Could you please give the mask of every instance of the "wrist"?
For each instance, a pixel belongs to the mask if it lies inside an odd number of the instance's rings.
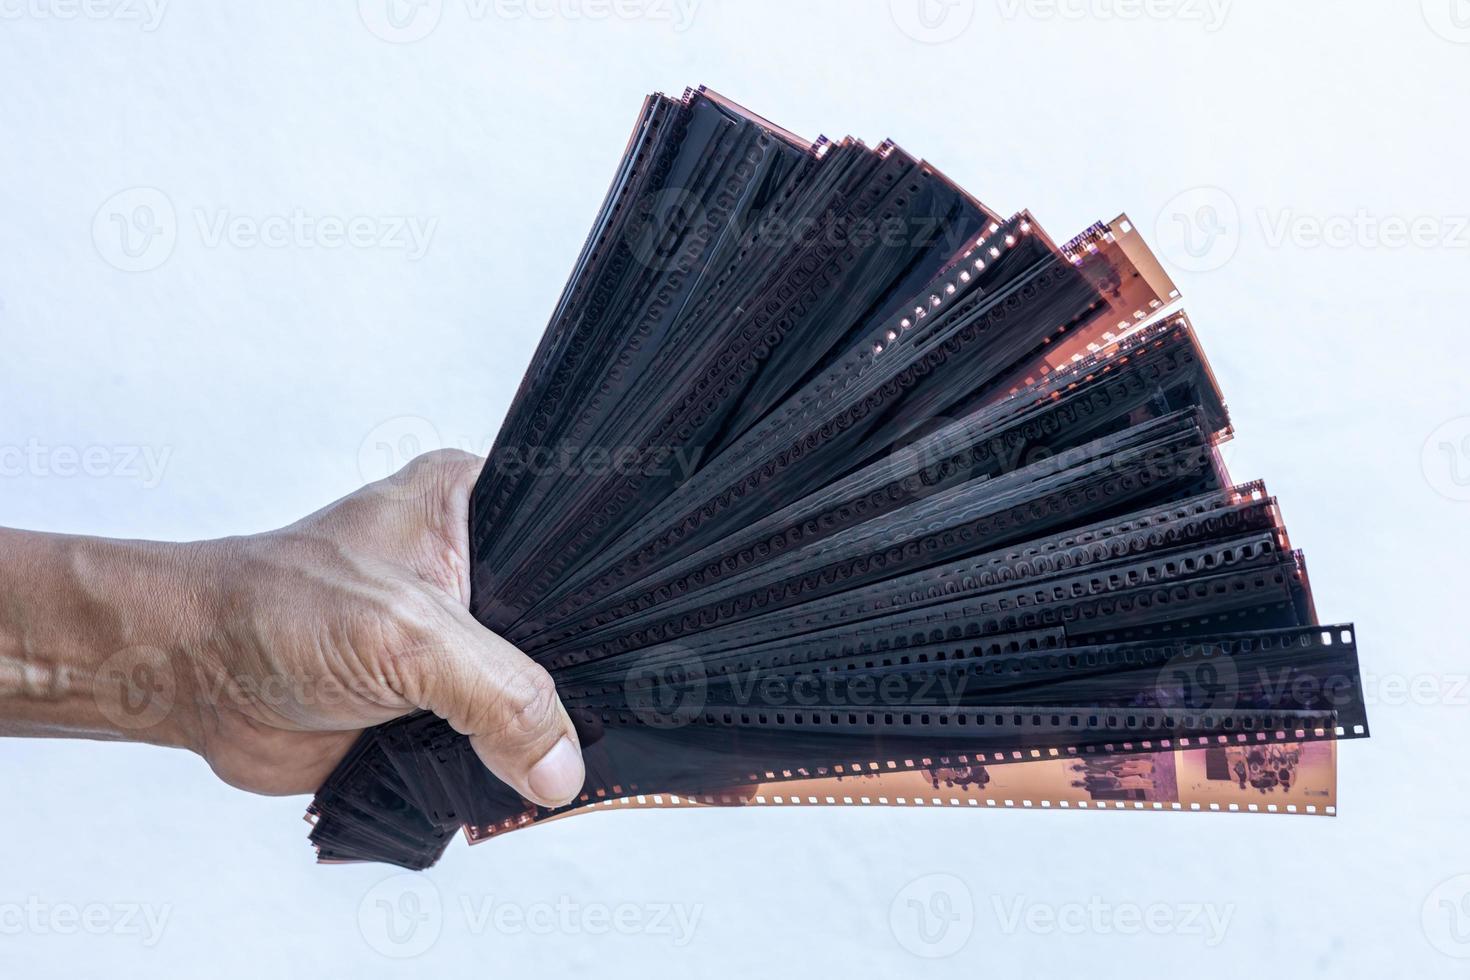
[[[209,668],[205,662],[214,576],[208,569],[220,544],[128,541],[0,530],[0,548],[7,557],[0,571],[0,593],[7,598],[0,610],[0,658],[4,679],[0,684],[0,730],[6,733],[137,741],[199,749],[202,732],[199,691]]]

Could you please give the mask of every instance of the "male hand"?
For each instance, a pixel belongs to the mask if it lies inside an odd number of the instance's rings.
[[[131,542],[2,531],[0,543],[20,560],[0,560],[0,590],[15,600],[0,609],[0,658],[12,683],[0,685],[0,730],[22,734],[86,735],[182,745],[199,752],[222,779],[241,788],[267,794],[307,793],[316,790],[363,729],[421,708],[433,711],[470,739],[481,759],[501,779],[541,806],[561,805],[579,793],[585,774],[576,735],[547,671],[469,616],[468,498],[483,461],[467,453],[440,451],[419,457],[402,470],[282,529],[258,535],[184,544]]]

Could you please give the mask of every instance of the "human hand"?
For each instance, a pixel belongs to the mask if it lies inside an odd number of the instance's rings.
[[[12,695],[0,701],[0,730],[23,734],[87,735],[181,745],[196,751],[229,784],[265,794],[310,793],[320,785],[363,729],[421,708],[435,712],[470,739],[480,757],[496,776],[545,807],[563,804],[580,792],[584,771],[576,734],[546,671],[469,615],[468,499],[482,461],[469,454],[443,450],[421,456],[392,477],[375,482],[287,527],[262,534],[180,545],[3,532],[23,559],[0,567],[0,586],[15,585],[18,600],[0,614],[0,656],[7,655]],[[25,656],[27,650],[54,650],[51,657]],[[56,601],[70,589],[78,594],[68,602]]]

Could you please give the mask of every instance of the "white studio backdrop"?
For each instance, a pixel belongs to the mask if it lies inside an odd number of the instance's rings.
[[[208,4],[194,0],[0,0],[0,524],[43,529],[181,540],[277,527],[388,471],[417,447],[487,448],[576,255],[646,93],[703,82],[801,134],[897,139],[1002,211],[1030,207],[1058,239],[1125,209],[1170,263],[1235,415],[1234,475],[1266,478],[1308,560],[1323,621],[1357,620],[1375,737],[1341,749],[1339,817],[897,810],[762,810],[594,814],[448,853],[439,868],[407,880],[379,867],[314,867],[299,799],[257,799],[223,787],[190,755],[136,746],[11,740],[0,747],[0,976],[521,975],[943,975],[1454,975],[1470,956],[1470,866],[1464,748],[1470,702],[1463,598],[1470,529],[1470,391],[1463,358],[1470,294],[1469,6],[1462,0],[1353,4],[1311,0],[831,0],[384,0]]]

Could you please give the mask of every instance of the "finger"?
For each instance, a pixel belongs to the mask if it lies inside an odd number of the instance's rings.
[[[413,563],[421,575],[443,588],[461,604],[467,606],[471,596],[469,531],[470,525],[470,498],[485,461],[482,457],[458,450],[443,449],[420,456],[408,468],[413,471],[412,479],[430,487],[420,498],[425,511],[420,515],[423,525],[444,550],[422,556],[414,556]],[[448,577],[441,577],[445,569],[453,571]],[[451,561],[443,561],[445,555],[453,556]]]
[[[402,487],[412,487],[419,491],[414,496],[433,506],[437,512],[432,516],[448,518],[448,527],[466,528],[471,493],[485,463],[485,459],[472,453],[457,449],[440,449],[418,455],[386,481]],[[453,518],[465,518],[456,522]]]
[[[508,642],[484,628],[465,612],[456,612],[457,637],[420,663],[426,675],[420,678],[423,706],[445,718],[456,730],[469,736],[480,759],[494,774],[529,799],[549,808],[571,802],[581,791],[586,773],[577,736],[548,672]]]
[[[354,529],[368,524],[377,528],[379,546],[390,544],[391,552],[423,578],[467,606],[470,598],[469,551],[470,497],[484,463],[483,458],[461,450],[443,449],[418,455],[396,473],[368,486],[360,496],[359,509],[347,509],[340,517]],[[348,497],[348,505],[358,498]]]

